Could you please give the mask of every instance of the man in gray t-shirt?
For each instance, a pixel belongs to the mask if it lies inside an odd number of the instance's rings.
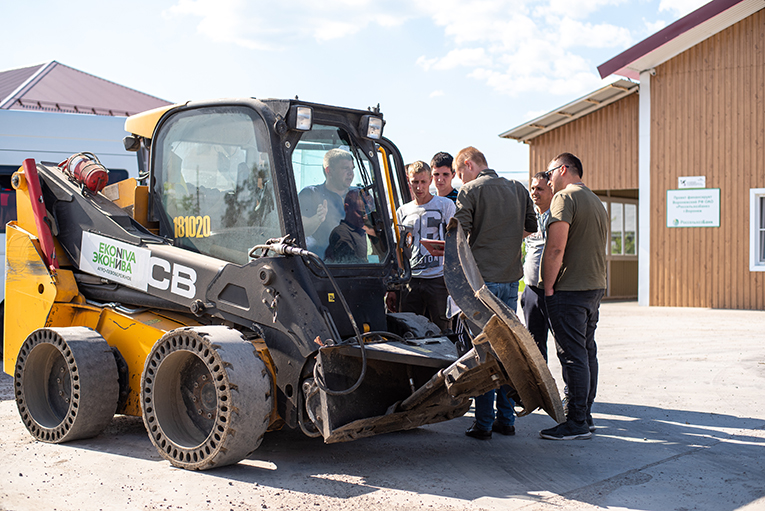
[[[540,277],[540,267],[546,239],[546,226],[549,215],[550,205],[553,195],[545,173],[540,172],[532,177],[530,188],[530,194],[536,210],[538,227],[537,231],[524,239],[526,253],[523,266],[525,287],[520,300],[527,328],[532,335],[543,357],[547,362],[547,353],[548,321],[544,301],[544,289],[539,287]]]
[[[456,211],[455,203],[444,197],[433,195],[429,190],[432,181],[431,168],[424,162],[418,161],[407,166],[407,176],[414,200],[399,207],[396,213],[398,222],[401,227],[412,232],[414,240],[410,262],[412,277],[401,293],[401,312],[412,312],[426,316],[444,332],[450,330],[450,321],[446,314],[448,293],[443,276],[443,248],[437,249],[431,244],[430,249],[423,244],[422,240],[444,241],[446,226]]]

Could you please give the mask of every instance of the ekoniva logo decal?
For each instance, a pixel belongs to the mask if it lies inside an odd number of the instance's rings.
[[[147,279],[151,254],[150,250],[123,243],[119,241],[88,232],[83,232],[80,260],[80,269],[132,288],[147,291]]]

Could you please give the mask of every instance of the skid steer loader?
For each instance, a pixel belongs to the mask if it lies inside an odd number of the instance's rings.
[[[142,417],[152,443],[170,464],[195,471],[236,463],[257,448],[267,430],[289,427],[332,444],[461,417],[470,407],[470,398],[507,383],[514,388],[526,414],[541,407],[557,421],[564,420],[557,387],[527,330],[484,286],[458,222],[450,224],[445,256],[447,285],[474,333],[472,349],[459,357],[453,343],[423,316],[385,311],[384,296],[410,279],[407,253],[412,238],[395,224],[395,209],[410,196],[397,147],[381,136],[384,122],[379,109],[355,110],[293,100],[247,99],[181,103],[127,118],[125,146],[145,157],[147,174],[103,188],[97,156],[84,152],[59,165],[26,160],[14,175],[18,220],[8,224],[4,371],[14,376],[15,398],[22,421],[36,440],[59,443],[98,435],[116,413]],[[361,199],[365,248],[352,259],[332,259],[325,240],[305,227],[312,212],[302,190],[324,186],[323,157],[334,149],[351,155],[354,169],[350,189]]]

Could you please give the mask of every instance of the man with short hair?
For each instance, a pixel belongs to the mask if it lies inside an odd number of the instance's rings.
[[[520,300],[527,328],[534,339],[543,357],[547,362],[547,341],[549,325],[544,305],[544,289],[539,286],[540,280],[540,266],[546,238],[546,225],[549,214],[549,209],[553,194],[544,172],[539,172],[532,177],[530,185],[530,195],[536,209],[538,228],[535,233],[525,238],[524,242],[526,251],[524,262],[524,277],[525,287]]]
[[[429,190],[432,180],[430,167],[424,161],[417,161],[406,167],[408,181],[414,200],[399,207],[396,213],[399,225],[411,231],[414,239],[410,261],[412,277],[401,293],[401,312],[412,312],[426,316],[444,332],[449,330],[450,322],[446,314],[448,293],[443,276],[443,249],[430,251],[423,245],[422,240],[445,240],[446,225],[455,213],[455,204],[446,198],[433,195]]]
[[[368,263],[368,237],[364,227],[367,219],[365,203],[359,189],[350,189],[344,198],[345,217],[338,226],[334,228],[329,237],[329,244],[324,256],[324,260],[331,263]]]
[[[307,245],[308,249],[323,257],[328,246],[330,233],[340,222],[344,217],[344,198],[350,187],[354,177],[354,167],[353,156],[349,152],[339,149],[331,149],[324,155],[323,164],[325,182],[319,185],[306,186],[299,194],[299,201]]]
[[[595,429],[591,413],[597,387],[598,370],[597,349],[594,336],[599,316],[599,306],[606,287],[606,248],[609,219],[601,200],[582,183],[583,171],[581,161],[571,153],[562,153],[551,161],[546,172],[554,194],[551,202],[546,241],[542,262],[541,273],[549,322],[554,336],[565,382],[568,388],[567,421],[539,433],[542,438],[554,440],[589,439]]]
[[[431,159],[431,166],[433,179],[438,195],[449,199],[456,203],[458,192],[452,185],[452,181],[455,175],[455,173],[452,167],[453,162],[453,158],[449,153],[443,152],[439,152]]]
[[[474,147],[468,147],[461,150],[454,159],[453,166],[457,175],[464,182],[457,197],[457,211],[455,215],[464,229],[476,263],[488,289],[515,312],[517,308],[518,282],[523,275],[521,260],[521,244],[524,238],[538,229],[532,202],[525,187],[517,181],[499,177],[495,171],[489,168],[484,155]],[[490,439],[493,431],[506,435],[514,435],[514,402],[506,395],[511,389],[505,384],[498,392],[492,391],[475,398],[475,423],[465,432],[468,437],[484,440]],[[495,421],[494,402],[496,394],[497,420]]]

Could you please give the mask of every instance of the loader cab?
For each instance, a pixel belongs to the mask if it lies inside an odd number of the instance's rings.
[[[311,104],[309,125],[288,125],[285,121],[295,109],[289,100],[242,100],[228,103],[190,104],[166,111],[158,122],[152,142],[152,218],[159,222],[160,235],[174,240],[176,245],[236,264],[247,264],[251,259],[249,249],[272,238],[289,235],[342,274],[347,267],[365,267],[369,274],[389,273],[395,261],[391,248],[395,244],[375,142],[359,135],[363,112]]]
[[[288,100],[243,99],[182,104],[156,112],[152,134],[151,139],[151,219],[159,222],[159,234],[181,247],[241,266],[252,261],[251,249],[273,238],[287,236],[322,259],[337,280],[358,322],[374,330],[385,329],[384,295],[390,283],[399,279],[401,272],[395,252],[396,236],[392,221],[396,203],[389,204],[389,181],[382,173],[378,151],[381,146],[382,116],[377,113]],[[353,333],[325,271],[306,258],[300,264],[304,265],[322,306],[335,318],[342,337]],[[389,143],[386,154],[398,151]]]

